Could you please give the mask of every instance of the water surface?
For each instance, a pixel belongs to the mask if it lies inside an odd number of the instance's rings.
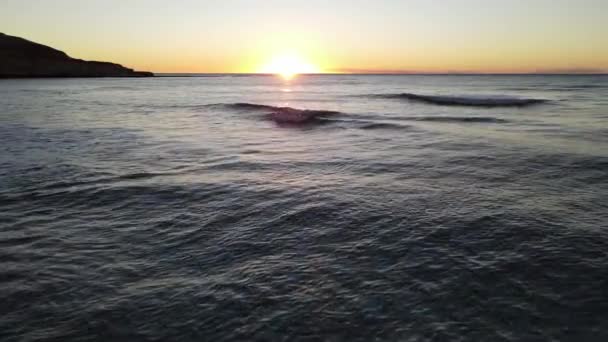
[[[232,340],[427,341],[507,341],[540,340],[605,341],[608,331],[608,76],[301,76],[290,82],[269,76],[227,77],[122,79],[0,80],[0,338],[4,341],[225,341]],[[307,110],[312,119],[303,124],[276,123],[272,118],[286,109]]]

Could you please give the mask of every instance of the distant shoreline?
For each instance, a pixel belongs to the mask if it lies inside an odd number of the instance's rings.
[[[42,80],[49,79],[134,79],[149,78],[153,78],[156,76],[152,74],[153,75],[137,76],[10,76],[0,75],[0,80],[15,80],[38,79]]]
[[[224,77],[276,77],[276,74],[252,73],[155,73],[148,76],[12,76],[0,75],[0,80],[37,79],[43,80],[48,79],[107,79],[120,78],[124,79],[155,78],[201,78]],[[596,77],[601,77],[608,76],[608,73],[597,73],[593,74],[577,73],[564,74],[550,73],[545,74],[537,73],[500,73],[496,74],[474,73],[467,74],[461,73],[454,73],[438,74],[430,73],[410,74],[388,73],[379,73],[375,74],[365,73],[317,73],[313,74],[300,74],[300,76],[322,77],[335,76],[358,76],[370,77],[379,76],[411,76],[415,77],[419,76],[430,77],[434,76],[441,77],[468,77],[472,76],[479,77],[498,77],[511,76],[532,77],[536,76],[551,77],[579,77],[583,76]]]
[[[154,76],[152,72],[134,70],[115,63],[98,61],[87,61],[70,57],[64,52],[42,44],[37,43],[18,37],[0,33],[0,78],[6,79],[29,78],[86,78],[109,77],[150,77]]]
[[[302,76],[384,76],[608,76],[608,73],[311,73],[307,74],[298,74]],[[240,77],[265,76],[276,76],[275,74],[259,73],[154,73],[154,77],[223,77],[227,76]]]

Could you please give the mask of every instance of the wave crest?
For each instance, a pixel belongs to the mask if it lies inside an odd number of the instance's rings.
[[[296,124],[301,123],[307,123],[323,117],[343,114],[337,111],[325,110],[295,109],[297,108],[265,105],[261,104],[247,103],[232,103],[230,104],[223,104],[224,107],[240,110],[253,111],[260,111],[267,112],[268,117],[273,120],[280,123],[292,123]]]
[[[438,116],[430,116],[428,117],[420,117],[412,118],[412,120],[419,121],[437,122],[458,123],[508,123],[508,120],[501,119],[492,117],[460,117]]]
[[[392,94],[380,95],[381,97],[390,98],[404,99],[428,104],[448,106],[459,106],[482,107],[523,107],[541,104],[547,102],[547,100],[541,99],[498,96],[458,96],[436,95],[424,95],[412,93],[402,93],[398,94]]]
[[[409,128],[409,126],[399,124],[382,122],[371,122],[373,123],[368,123],[363,125],[359,127],[359,129],[368,130],[375,130],[379,129],[390,130],[400,130]]]

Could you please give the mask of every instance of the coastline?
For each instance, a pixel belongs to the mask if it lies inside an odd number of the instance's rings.
[[[87,61],[70,57],[65,52],[18,37],[0,33],[0,78],[63,78],[84,77],[88,78],[99,77],[151,77],[155,75],[151,72],[134,70],[115,63],[99,61]]]

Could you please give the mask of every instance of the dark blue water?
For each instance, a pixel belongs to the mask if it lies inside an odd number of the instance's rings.
[[[289,82],[268,76],[128,79],[0,80],[0,341],[602,341],[608,340],[608,76],[337,76],[302,76]]]

